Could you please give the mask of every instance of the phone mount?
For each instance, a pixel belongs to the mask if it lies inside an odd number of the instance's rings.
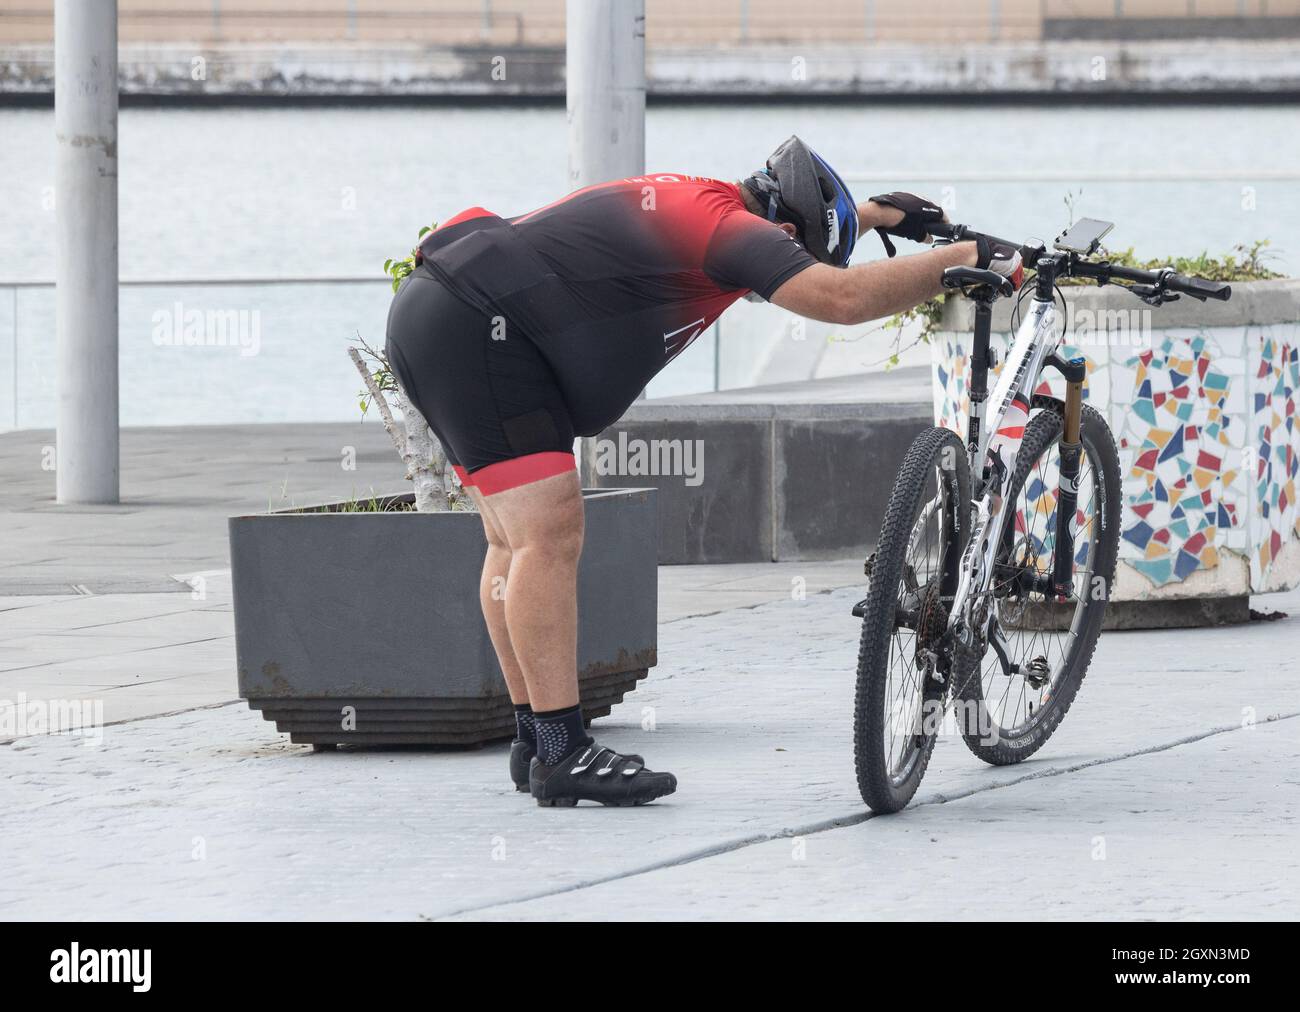
[[[1113,223],[1091,218],[1082,218],[1070,226],[1054,239],[1054,247],[1057,251],[1077,254],[1083,256],[1091,256],[1100,249],[1101,241],[1114,227]]]

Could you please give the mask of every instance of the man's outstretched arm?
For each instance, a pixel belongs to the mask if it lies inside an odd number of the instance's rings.
[[[942,271],[949,266],[977,266],[979,250],[974,242],[963,242],[931,250],[917,255],[888,259],[842,269],[819,263],[809,267],[782,284],[770,297],[771,302],[796,314],[824,322],[849,325],[884,318],[909,309],[940,293]]]

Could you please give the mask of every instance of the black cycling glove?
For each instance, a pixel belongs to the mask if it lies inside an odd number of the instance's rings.
[[[906,192],[897,191],[871,197],[872,202],[888,205],[903,211],[904,217],[898,224],[891,226],[879,226],[876,230],[879,234],[889,257],[894,257],[897,251],[889,237],[891,235],[909,239],[918,242],[924,242],[929,233],[927,223],[943,221],[944,211],[928,199]]]
[[[1022,256],[1018,248],[1007,243],[995,240],[981,234],[976,239],[978,255],[976,267],[991,270],[1011,280],[1015,288],[1020,289],[1024,276]]]

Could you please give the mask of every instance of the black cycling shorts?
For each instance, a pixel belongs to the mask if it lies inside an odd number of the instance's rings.
[[[387,327],[387,356],[398,381],[442,444],[462,483],[489,495],[575,469],[573,453],[574,427],[551,368],[531,340],[468,304],[423,269],[417,269],[396,293],[390,308]]]

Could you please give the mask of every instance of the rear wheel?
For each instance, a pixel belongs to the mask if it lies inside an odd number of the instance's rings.
[[[856,775],[863,800],[878,814],[903,809],[915,793],[927,768],[942,712],[945,683],[933,677],[940,638],[946,628],[948,607],[956,590],[963,537],[968,526],[970,481],[966,450],[955,432],[933,427],[920,434],[909,449],[891,494],[871,567],[868,595],[862,604],[863,622],[857,672],[854,734]]]
[[[1116,565],[1120,530],[1120,467],[1116,445],[1102,415],[1089,405],[1082,408],[1079,487],[1075,523],[1071,597],[1054,601],[1037,589],[1051,572],[1054,557],[1060,438],[1064,425],[1059,402],[1039,397],[1035,403],[1043,407],[1027,425],[1009,495],[1013,510],[993,578],[994,624],[1002,633],[1010,673],[994,650],[990,648],[968,676],[958,679],[955,696],[965,704],[961,722],[965,743],[977,757],[995,766],[1019,763],[1042,747],[1067,713],[1079,689],[1099,637]]]

